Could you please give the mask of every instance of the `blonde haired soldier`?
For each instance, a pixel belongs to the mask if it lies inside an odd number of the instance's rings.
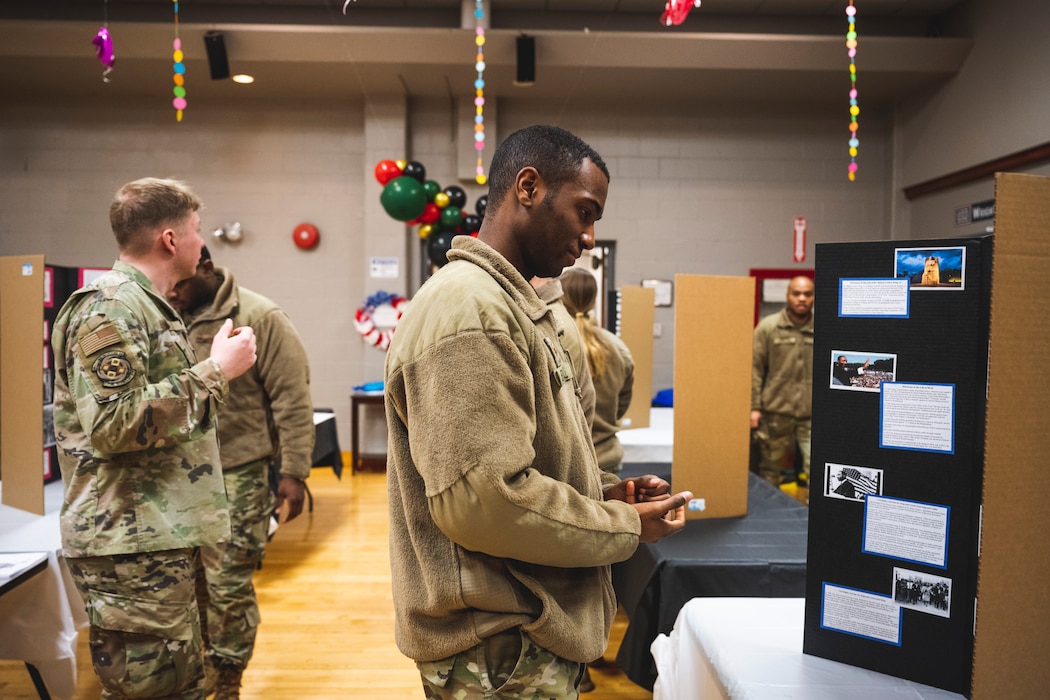
[[[559,279],[564,292],[563,301],[568,311],[573,315],[583,341],[591,376],[595,389],[595,414],[592,430],[592,437],[599,465],[603,470],[618,474],[622,470],[623,448],[616,434],[632,399],[634,362],[629,350],[622,340],[613,333],[598,325],[592,314],[597,297],[597,281],[594,275],[586,270],[574,267],[566,270]]]
[[[52,341],[55,358],[55,428],[65,493],[60,519],[64,554],[89,616],[92,665],[103,687],[102,698],[204,698],[201,635],[195,592],[195,557],[200,546],[229,538],[230,527],[215,430],[217,403],[226,399],[229,380],[245,372],[255,361],[255,336],[249,327],[234,329],[228,321],[216,336],[208,359],[198,363],[180,318],[164,297],[179,281],[193,274],[204,243],[200,235],[199,198],[182,182],[149,178],[128,183],[116,193],[109,214],[120,254],[112,270],[72,295],[56,319]]]

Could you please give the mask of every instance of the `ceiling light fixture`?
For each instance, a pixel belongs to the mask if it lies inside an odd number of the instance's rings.
[[[244,74],[236,74],[232,76],[232,80],[237,83],[244,84],[252,84],[255,80],[252,75]]]

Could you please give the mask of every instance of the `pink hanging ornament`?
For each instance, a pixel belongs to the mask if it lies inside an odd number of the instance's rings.
[[[113,43],[112,37],[107,28],[108,27],[101,26],[92,41],[95,47],[97,56],[99,60],[105,68],[103,72],[103,81],[109,83],[109,74],[112,70],[115,62]]]

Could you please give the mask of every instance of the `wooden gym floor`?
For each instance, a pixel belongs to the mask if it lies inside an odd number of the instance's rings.
[[[351,477],[348,467],[341,482],[328,467],[315,469],[308,482],[314,497],[314,511],[280,527],[268,548],[263,568],[254,576],[262,615],[254,656],[245,674],[241,697],[245,700],[325,699],[366,698],[373,700],[403,700],[423,697],[415,665],[399,653],[393,638],[393,616],[388,559],[385,473],[359,472]],[[651,700],[652,693],[634,684],[616,667],[614,659],[627,622],[621,610],[615,622],[605,667],[590,669],[597,690],[581,697],[596,700]],[[7,700],[33,700],[38,697],[22,662],[0,660],[0,698]],[[85,629],[78,637],[78,682],[74,700],[98,699],[101,690],[91,670]]]

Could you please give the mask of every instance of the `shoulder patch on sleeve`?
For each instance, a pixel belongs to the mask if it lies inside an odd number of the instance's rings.
[[[125,353],[121,351],[111,351],[103,354],[96,359],[92,366],[92,370],[101,382],[102,386],[108,389],[118,388],[127,384],[134,378],[135,372]]]
[[[90,333],[80,340],[79,344],[81,351],[85,357],[91,356],[100,350],[114,344],[121,342],[121,338],[117,328],[111,325],[108,325]]]

